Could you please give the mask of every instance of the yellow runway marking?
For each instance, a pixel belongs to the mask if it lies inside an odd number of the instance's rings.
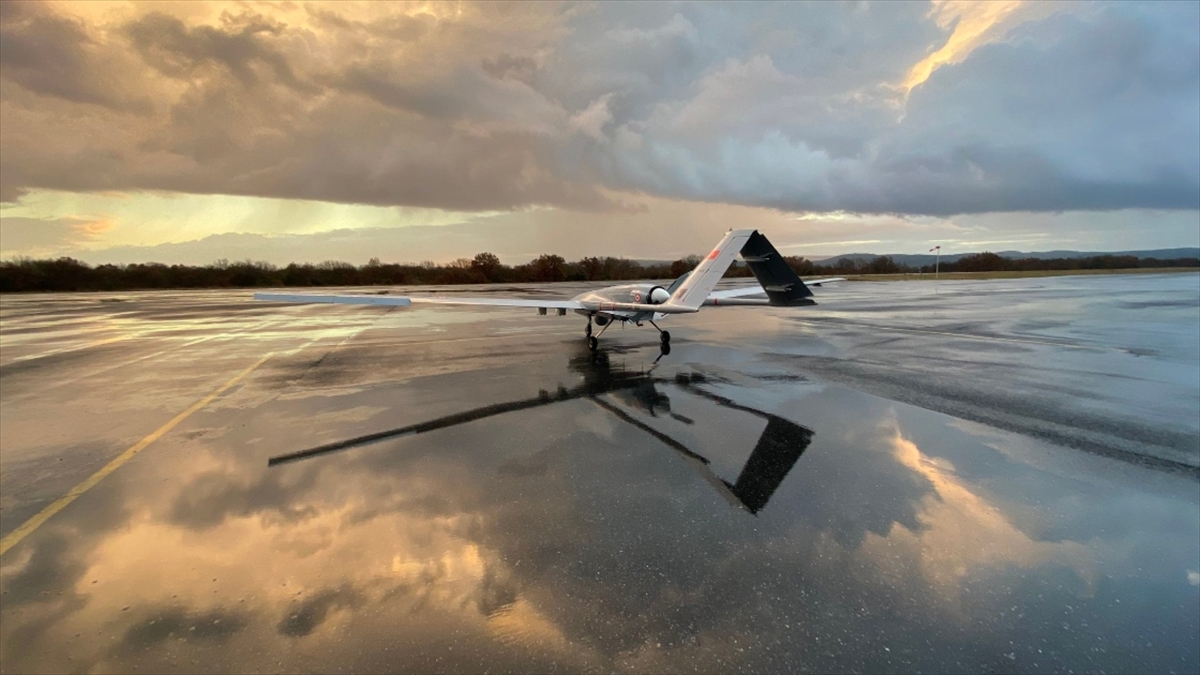
[[[2,555],[49,519],[155,441],[160,438],[191,415],[204,407],[269,359],[274,353],[268,353],[255,363],[242,371],[200,400],[115,458],[64,496],[49,505],[12,532],[0,540],[0,555]]]
[[[100,340],[88,343],[55,349],[36,354],[28,355],[15,358],[10,361],[2,364],[6,366],[10,364],[43,358],[85,349],[88,349],[130,339],[133,335],[122,335],[114,337]]]

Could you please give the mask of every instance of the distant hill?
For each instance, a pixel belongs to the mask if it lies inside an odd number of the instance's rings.
[[[1121,256],[1135,256],[1140,258],[1161,259],[1195,258],[1200,257],[1200,247],[1104,252],[1086,252],[1066,250],[1059,250],[1040,252],[1001,251],[995,252],[1000,256],[1013,259],[1034,258],[1038,259],[1081,258],[1106,255]],[[850,253],[841,255],[810,259],[815,263],[829,263],[845,258],[861,261],[870,261],[882,255],[888,255],[896,264],[917,267],[935,264],[935,256],[931,254],[896,254]],[[941,255],[941,262],[948,263],[979,252],[945,254]]]

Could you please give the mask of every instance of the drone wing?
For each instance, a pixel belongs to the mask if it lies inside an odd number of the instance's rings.
[[[348,295],[261,293],[254,293],[254,300],[272,302],[303,303],[338,304],[393,306],[407,306],[411,304],[409,298],[405,297],[378,295]]]
[[[393,306],[408,306],[412,304],[427,304],[533,308],[558,309],[584,309],[583,303],[570,300],[549,300],[506,298],[482,298],[427,296],[348,295],[289,294],[273,293],[255,293],[254,300],[275,302]]]
[[[552,300],[513,298],[484,298],[429,296],[340,295],[256,293],[253,299],[261,301],[303,303],[367,305],[386,306],[408,306],[412,304],[426,304],[495,307],[534,308],[541,310],[554,309],[563,314],[569,310],[636,312],[650,311],[664,313],[694,313],[696,309],[676,306],[600,301]]]
[[[410,296],[404,299],[414,304],[429,304],[475,306],[510,307],[549,309],[556,309],[561,314],[568,310],[635,312],[651,311],[665,313],[692,313],[697,310],[689,307],[679,307],[668,304],[664,305],[605,301],[549,300],[506,298],[459,298],[439,296]]]
[[[584,304],[578,301],[570,300],[550,300],[507,298],[461,298],[438,296],[409,296],[408,300],[415,304],[427,304],[506,307],[562,309],[584,309]]]

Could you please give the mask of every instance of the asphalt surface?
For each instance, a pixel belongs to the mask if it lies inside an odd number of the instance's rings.
[[[673,349],[662,355],[654,329],[609,329],[594,356],[583,346],[583,319],[496,309],[287,306],[251,302],[248,291],[5,296],[0,299],[0,664],[2,672],[443,671],[1198,672],[1200,657],[1200,275],[1181,274],[962,282],[849,283],[817,290],[817,308],[716,308],[669,321]],[[450,292],[571,297],[585,284],[454,290]]]

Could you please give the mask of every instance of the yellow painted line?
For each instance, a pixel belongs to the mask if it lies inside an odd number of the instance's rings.
[[[155,441],[160,438],[191,415],[204,407],[269,359],[274,353],[268,353],[255,363],[245,369],[146,437],[126,450],[65,495],[46,507],[15,530],[0,540],[0,555],[2,555],[56,514]]]
[[[121,335],[88,343],[55,349],[49,351],[15,358],[3,365],[43,358],[76,351],[92,348],[130,339],[133,335]],[[10,344],[9,347],[16,346]]]

